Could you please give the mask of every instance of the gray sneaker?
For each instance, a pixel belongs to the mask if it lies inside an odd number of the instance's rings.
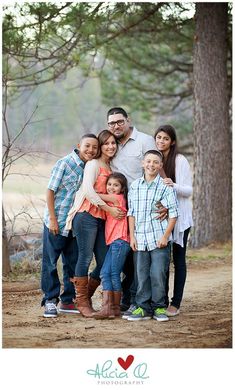
[[[47,318],[56,318],[58,314],[57,309],[56,303],[57,303],[56,299],[52,299],[54,300],[48,300],[45,302],[45,306],[44,317]]]
[[[154,313],[153,318],[158,321],[162,322],[164,321],[168,321],[169,319],[166,313],[166,309],[164,308],[156,308],[154,311]]]
[[[128,317],[128,321],[135,321],[146,320],[150,320],[152,317],[152,315],[144,310],[143,308],[139,307],[133,311],[132,310],[132,314]]]
[[[132,304],[131,304],[129,308],[127,308],[129,309],[125,311],[122,316],[123,319],[128,319],[128,318],[137,307],[136,305]]]

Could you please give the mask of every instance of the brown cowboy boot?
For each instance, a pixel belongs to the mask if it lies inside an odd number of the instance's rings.
[[[77,307],[81,314],[85,317],[92,317],[92,316],[95,312],[92,308],[89,302],[88,297],[88,290],[87,285],[88,287],[88,277],[86,276],[84,277],[75,277],[71,280],[74,284],[76,292],[76,300],[75,300]]]
[[[121,295],[121,291],[115,291],[113,292],[114,300],[114,313],[115,317],[120,317],[121,313],[120,308]]]
[[[94,313],[92,317],[96,318],[97,319],[111,319],[115,318],[113,306],[113,291],[104,290],[103,292],[103,296],[102,307],[100,311]]]
[[[100,280],[95,279],[91,277],[90,277],[88,281],[88,299],[91,306],[92,306],[92,302],[91,298],[95,292],[97,288],[100,284]]]

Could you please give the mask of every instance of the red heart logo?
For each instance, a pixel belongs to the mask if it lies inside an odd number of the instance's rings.
[[[132,355],[127,355],[129,356],[125,359],[127,360],[123,360],[120,356],[117,360],[120,366],[125,370],[127,370],[133,362],[134,360],[134,356]]]

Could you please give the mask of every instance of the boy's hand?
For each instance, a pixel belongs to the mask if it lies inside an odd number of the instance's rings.
[[[50,218],[49,226],[49,230],[52,234],[57,235],[59,232],[59,227],[58,222],[56,218]]]
[[[168,243],[168,239],[166,237],[162,236],[160,240],[157,242],[157,246],[158,248],[162,248],[166,247]]]
[[[131,238],[130,239],[130,246],[133,251],[137,251],[138,250],[137,246],[137,242],[135,237]]]

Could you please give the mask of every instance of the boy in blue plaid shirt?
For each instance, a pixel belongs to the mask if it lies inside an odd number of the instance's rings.
[[[85,134],[81,139],[77,149],[73,150],[73,152],[58,161],[53,168],[49,182],[47,192],[47,204],[44,215],[43,252],[41,278],[41,288],[44,294],[41,305],[45,306],[44,317],[57,317],[57,303],[61,300],[59,312],[78,313],[73,301],[75,297],[75,292],[73,284],[69,279],[73,277],[78,255],[76,240],[69,231],[65,230],[66,220],[69,211],[74,201],[75,195],[79,188],[82,182],[85,163],[95,157],[98,152],[98,138],[93,134]],[[62,256],[64,290],[60,296],[60,282],[57,271],[57,262],[60,255]]]
[[[178,216],[178,205],[176,195],[173,188],[165,185],[162,178],[160,177],[159,172],[162,167],[162,154],[158,151],[154,150],[150,150],[145,153],[143,163],[144,175],[132,183],[128,195],[128,204],[129,206],[128,215],[130,234],[130,246],[136,253],[136,268],[138,284],[136,296],[136,301],[137,307],[127,319],[131,321],[144,320],[151,319],[152,317],[158,321],[166,321],[169,319],[166,314],[165,295],[165,287],[167,272],[170,261],[170,244],[171,234]],[[168,211],[168,219],[162,221],[156,218],[156,206],[159,201]]]

